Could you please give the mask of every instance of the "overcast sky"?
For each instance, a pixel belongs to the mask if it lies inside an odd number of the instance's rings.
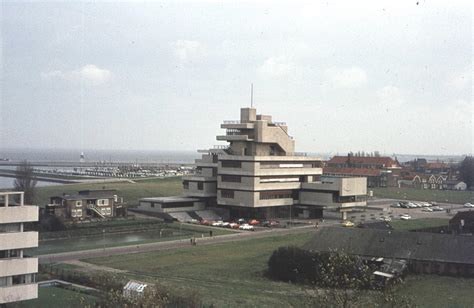
[[[222,121],[239,119],[239,108],[250,105],[250,83],[254,82],[254,101],[258,113],[271,114],[275,121],[287,121],[290,134],[295,137],[297,150],[313,152],[379,151],[384,153],[439,154],[464,154],[473,152],[472,46],[473,42],[472,8],[469,1],[351,1],[337,5],[329,1],[193,1],[155,2],[34,2],[2,1],[0,21],[1,30],[0,147],[99,149],[193,150],[218,144],[214,137],[225,132],[218,127]]]

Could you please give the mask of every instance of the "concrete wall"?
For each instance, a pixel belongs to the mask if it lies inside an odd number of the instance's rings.
[[[18,249],[29,248],[33,248],[38,246],[38,232],[32,231],[27,232],[5,233],[0,233],[0,250]]]
[[[38,258],[14,258],[12,259],[0,259],[0,277],[12,276],[16,275],[32,273],[38,273]]]
[[[27,222],[38,221],[38,206],[10,206],[8,207],[0,207],[0,224],[20,222]]]
[[[162,204],[157,202],[153,202],[155,204],[153,208],[152,206],[152,202],[151,201],[139,201],[139,206],[137,209],[141,211],[147,212],[164,213],[175,212],[190,211],[194,211],[201,210],[205,209],[205,202],[199,201],[197,201],[193,202],[193,206],[187,207],[171,208],[167,208],[163,209],[161,206]]]
[[[26,300],[33,299],[38,297],[38,286],[35,282],[31,284],[26,284],[16,285],[8,287],[0,287],[0,304],[8,303],[10,302]]]
[[[183,195],[186,196],[193,197],[191,196],[202,197],[211,197],[216,196],[217,186],[217,182],[209,182],[193,181],[189,181],[188,188],[183,190]],[[203,185],[203,189],[201,190],[198,189],[198,183],[202,183]]]

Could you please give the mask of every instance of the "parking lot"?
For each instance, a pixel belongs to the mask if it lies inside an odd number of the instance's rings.
[[[367,209],[348,213],[348,220],[355,222],[367,222],[376,220],[383,216],[393,219],[399,219],[401,215],[409,215],[412,219],[425,218],[451,218],[459,211],[468,211],[473,209],[465,208],[462,204],[438,203],[434,206],[429,207],[405,208],[390,207],[394,204],[401,200],[389,199],[373,199],[368,201]],[[442,208],[442,211],[425,212],[424,209],[435,207]],[[418,201],[402,200],[408,202],[416,202]]]

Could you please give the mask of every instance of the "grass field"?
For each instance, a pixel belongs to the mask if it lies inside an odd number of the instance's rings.
[[[455,307],[474,307],[474,279],[470,279],[432,275],[421,275],[417,276],[411,276],[407,278],[405,282],[396,288],[396,294],[402,294],[407,297],[413,299],[414,303],[417,307],[430,307],[434,308]]]
[[[305,287],[281,282],[275,282],[267,279],[264,275],[266,268],[266,263],[273,250],[283,245],[301,245],[312,237],[310,232],[305,234],[279,236],[241,241],[209,246],[198,246],[186,249],[167,251],[115,256],[84,260],[92,263],[126,270],[130,271],[129,277],[152,282],[157,282],[174,290],[185,293],[191,290],[197,290],[207,304],[213,303],[219,307],[246,306],[262,307],[277,306],[303,306],[307,301]]]
[[[395,220],[389,223],[396,230],[412,230],[428,228],[446,226],[449,224],[449,218],[421,218],[423,219],[401,220]]]
[[[389,187],[387,188],[368,188],[368,190],[373,190],[374,196],[382,198],[388,198],[400,200],[430,201],[463,204],[467,202],[474,203],[474,191],[461,191],[439,190],[434,190],[424,189],[426,190],[407,188],[399,188]]]
[[[169,178],[164,178],[144,180],[142,179],[134,180],[135,183],[122,182],[110,183],[78,184],[54,185],[55,186],[38,187],[36,190],[36,201],[37,205],[43,205],[48,204],[51,196],[60,195],[64,193],[75,194],[80,190],[93,189],[117,189],[119,196],[124,198],[124,201],[131,205],[137,205],[139,199],[145,197],[156,197],[178,195],[182,193],[182,188],[181,177],[167,177]]]
[[[77,308],[86,306],[93,307],[95,302],[96,302],[97,298],[91,295],[86,294],[71,290],[58,287],[50,287],[46,288],[42,287],[38,287],[38,298],[10,305],[8,307],[30,308],[51,307],[77,307]]]
[[[311,237],[311,233],[280,236],[261,239],[255,239],[212,246],[206,246],[168,251],[116,256],[83,260],[87,262],[112,267],[129,271],[128,277],[158,283],[182,292],[197,290],[207,304],[212,303],[218,307],[245,307],[249,306],[258,307],[294,307],[311,306],[310,300],[311,288],[307,286],[273,281],[266,278],[264,274],[269,256],[278,247],[286,245],[301,245]],[[472,293],[474,285],[474,279],[466,279],[426,275],[424,276],[411,276],[396,289],[396,296],[404,296],[410,298],[417,307],[471,307],[474,300]]]

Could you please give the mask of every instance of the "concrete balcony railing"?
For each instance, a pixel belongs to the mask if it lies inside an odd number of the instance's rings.
[[[38,247],[38,232],[34,231],[30,231],[28,232],[22,232],[4,233],[0,233],[0,241],[2,250],[18,249],[22,249]]]
[[[10,206],[8,207],[0,207],[0,224],[12,223],[29,222],[38,221],[38,206]]]
[[[35,282],[30,284],[23,284],[11,286],[4,287],[0,287],[0,304],[2,304],[19,301],[34,299],[38,297],[38,286]]]
[[[0,277],[12,276],[16,275],[34,273],[38,272],[38,258],[14,258],[12,259],[0,259]]]

